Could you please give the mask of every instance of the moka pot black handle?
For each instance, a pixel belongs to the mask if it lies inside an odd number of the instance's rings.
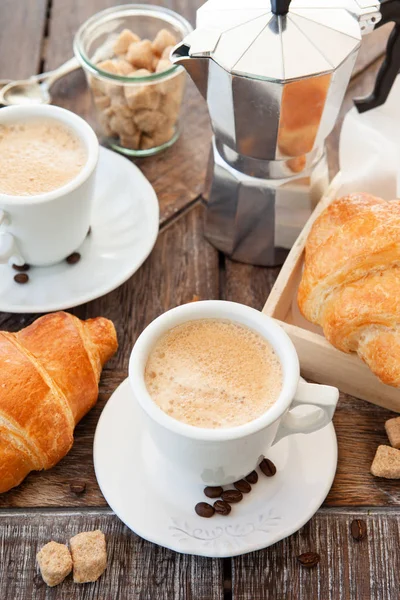
[[[400,71],[400,0],[382,0],[381,5],[381,10],[382,18],[376,26],[378,28],[387,23],[394,22],[394,27],[387,44],[385,58],[377,75],[373,92],[368,97],[355,99],[354,102],[359,112],[361,113],[385,104],[395,80]]]

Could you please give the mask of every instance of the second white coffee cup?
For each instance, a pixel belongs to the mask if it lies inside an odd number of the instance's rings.
[[[90,226],[96,169],[99,152],[99,145],[96,135],[90,126],[81,117],[61,107],[47,106],[16,106],[0,109],[0,125],[22,122],[39,119],[47,119],[66,126],[78,136],[87,151],[87,161],[76,177],[63,186],[52,191],[34,196],[11,196],[0,192],[0,263],[5,263],[10,260],[37,266],[51,265],[64,259],[80,247],[86,236]]]
[[[143,410],[148,430],[161,455],[182,473],[188,482],[210,485],[225,485],[243,478],[255,468],[264,457],[270,447],[285,436],[298,433],[307,434],[325,427],[332,419],[339,396],[338,390],[332,387],[305,383],[300,380],[299,361],[294,347],[289,337],[275,321],[256,310],[240,304],[223,301],[200,301],[180,306],[165,313],[153,321],[143,332],[136,342],[131,355],[129,367],[129,378],[135,399]],[[243,425],[230,428],[209,429],[199,428],[179,421],[169,416],[158,407],[149,394],[145,384],[144,372],[149,354],[158,339],[174,326],[197,319],[225,319],[241,324],[257,332],[271,344],[281,363],[283,374],[282,390],[275,404],[260,417]],[[298,416],[291,410],[301,405],[311,405],[316,409]]]

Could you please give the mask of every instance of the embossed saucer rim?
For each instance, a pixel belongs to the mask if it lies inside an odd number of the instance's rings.
[[[276,511],[284,496],[296,499],[292,512],[298,509],[307,492],[307,484],[293,489],[292,481],[286,480],[265,509],[255,514],[245,508],[245,503],[234,506],[235,512],[228,517],[215,516],[210,519],[203,519],[194,514],[193,505],[189,503],[187,514],[182,515],[178,506],[172,506],[162,492],[157,494],[146,482],[147,463],[146,466],[138,449],[145,426],[144,415],[135,399],[127,378],[114,392],[108,401],[99,419],[94,440],[94,464],[97,481],[104,496],[113,511],[131,530],[144,539],[177,552],[213,558],[223,558],[236,556],[263,549],[287,537],[302,528],[318,510],[332,486],[337,464],[337,444],[335,431],[332,423],[322,430],[303,437],[303,441],[296,452],[286,449],[293,463],[289,464],[289,471],[299,458],[306,439],[311,460],[306,462],[303,455],[297,467],[306,478],[314,467],[313,462],[323,455],[323,462],[318,473],[318,492],[308,498],[309,503],[297,518],[279,516]],[[275,452],[283,443],[290,444],[288,437],[275,446]],[[129,484],[136,492],[129,494]],[[123,453],[117,449],[125,444]],[[124,441],[124,432],[130,439]],[[254,494],[259,493],[259,488],[255,487]],[[199,495],[197,501],[206,500]],[[125,432],[119,428],[125,426]]]

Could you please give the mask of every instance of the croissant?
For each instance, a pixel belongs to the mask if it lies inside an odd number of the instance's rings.
[[[72,446],[74,427],[96,402],[98,395],[98,384],[103,365],[117,350],[116,332],[112,322],[103,318],[99,318],[82,321],[69,313],[60,312],[43,316],[18,333],[0,332],[0,494],[17,485],[33,470],[49,469],[65,456]]]
[[[400,200],[386,201],[361,192],[340,198],[331,203],[314,223],[306,245],[304,270],[298,293],[298,304],[303,315],[310,321],[321,326],[325,336],[332,345],[346,353],[355,352],[364,361],[383,383],[400,388]]]

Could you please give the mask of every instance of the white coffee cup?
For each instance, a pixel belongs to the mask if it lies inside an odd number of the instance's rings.
[[[287,435],[301,433],[306,434],[321,429],[331,422],[339,396],[338,390],[333,387],[306,383],[300,380],[299,360],[293,344],[282,328],[272,319],[256,310],[237,303],[222,301],[201,301],[184,305],[168,311],[156,319],[143,331],[132,350],[129,366],[129,379],[136,400],[144,411],[148,431],[161,456],[174,465],[189,482],[210,485],[222,485],[231,483],[246,476],[257,466],[271,446]],[[146,388],[144,374],[147,359],[158,338],[172,328],[185,322],[205,318],[230,320],[244,325],[257,332],[271,344],[280,360],[283,372],[283,384],[281,393],[274,405],[260,417],[243,425],[231,428],[211,429],[198,428],[179,421],[164,413],[152,399]],[[302,405],[313,405],[315,409],[299,416],[292,409]]]
[[[39,119],[48,119],[65,125],[77,134],[87,151],[87,161],[75,178],[61,187],[46,193],[30,196],[9,195],[0,193],[0,264],[10,261],[20,264],[26,263],[37,266],[45,266],[59,262],[78,249],[86,237],[90,224],[95,175],[99,151],[98,140],[92,128],[80,117],[65,109],[48,105],[39,106],[15,106],[0,109],[0,125]]]

